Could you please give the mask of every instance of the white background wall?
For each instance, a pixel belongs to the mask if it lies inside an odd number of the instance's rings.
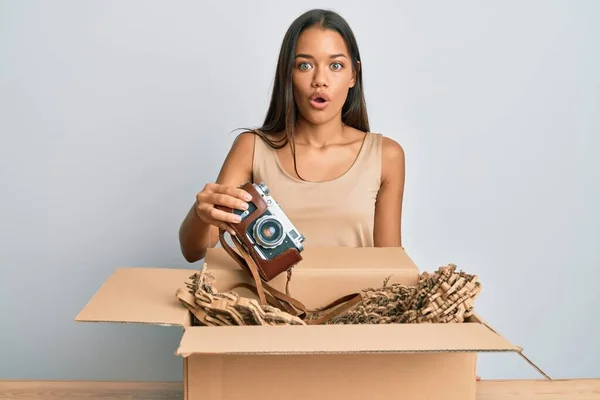
[[[47,379],[181,380],[181,360],[173,355],[180,335],[180,329],[131,325],[77,324],[72,320],[117,265],[188,267],[178,249],[177,230],[197,191],[208,181],[213,181],[238,127],[259,125],[265,114],[281,38],[294,18],[310,7],[327,7],[342,12],[356,32],[363,58],[366,92],[373,131],[385,133],[402,143],[408,156],[403,243],[420,268],[430,270],[449,262],[480,276],[484,289],[475,306],[489,322],[555,378],[600,376],[599,238],[600,62],[600,3],[596,1],[376,1],[245,2],[241,1],[0,1],[0,305],[0,379]],[[537,373],[515,354],[483,354],[478,371],[483,378],[538,378]]]

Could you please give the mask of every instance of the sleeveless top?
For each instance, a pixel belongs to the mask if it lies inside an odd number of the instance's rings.
[[[283,167],[275,150],[271,148],[259,137],[254,136],[253,179],[254,183],[264,182],[269,189],[271,195],[294,225],[305,237],[304,246],[355,247],[374,247],[373,237],[375,204],[381,181],[381,152],[382,134],[367,133],[355,161],[343,175],[327,181],[313,182],[302,181],[288,173]]]

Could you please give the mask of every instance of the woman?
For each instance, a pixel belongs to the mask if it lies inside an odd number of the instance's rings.
[[[243,133],[236,138],[226,158],[215,183],[208,184],[197,194],[195,202],[181,225],[180,238],[182,253],[187,261],[194,262],[204,258],[207,248],[217,245],[219,227],[234,233],[228,225],[237,223],[236,215],[215,209],[216,204],[239,209],[247,208],[248,194],[236,187],[248,181],[263,182],[269,187],[271,194],[292,222],[306,238],[304,246],[373,246],[384,247],[401,246],[401,220],[405,173],[404,149],[392,139],[370,132],[363,88],[361,59],[353,32],[343,18],[331,11],[311,10],[295,20],[287,31],[281,47],[270,105],[263,126]]]

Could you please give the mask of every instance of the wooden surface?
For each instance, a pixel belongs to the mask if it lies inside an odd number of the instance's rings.
[[[128,399],[145,400],[181,400],[183,395],[181,382],[168,383],[106,382],[23,381],[0,381],[0,399],[27,400],[60,400],[79,399],[114,400]],[[477,400],[551,400],[562,399],[585,400],[600,400],[600,379],[582,379],[580,380],[558,380],[550,382],[541,380],[494,381],[478,381]]]

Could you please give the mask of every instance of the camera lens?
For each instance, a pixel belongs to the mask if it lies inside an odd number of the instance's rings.
[[[265,216],[256,221],[254,228],[254,237],[257,243],[267,248],[273,248],[281,244],[285,238],[283,226],[281,224],[274,216]]]

